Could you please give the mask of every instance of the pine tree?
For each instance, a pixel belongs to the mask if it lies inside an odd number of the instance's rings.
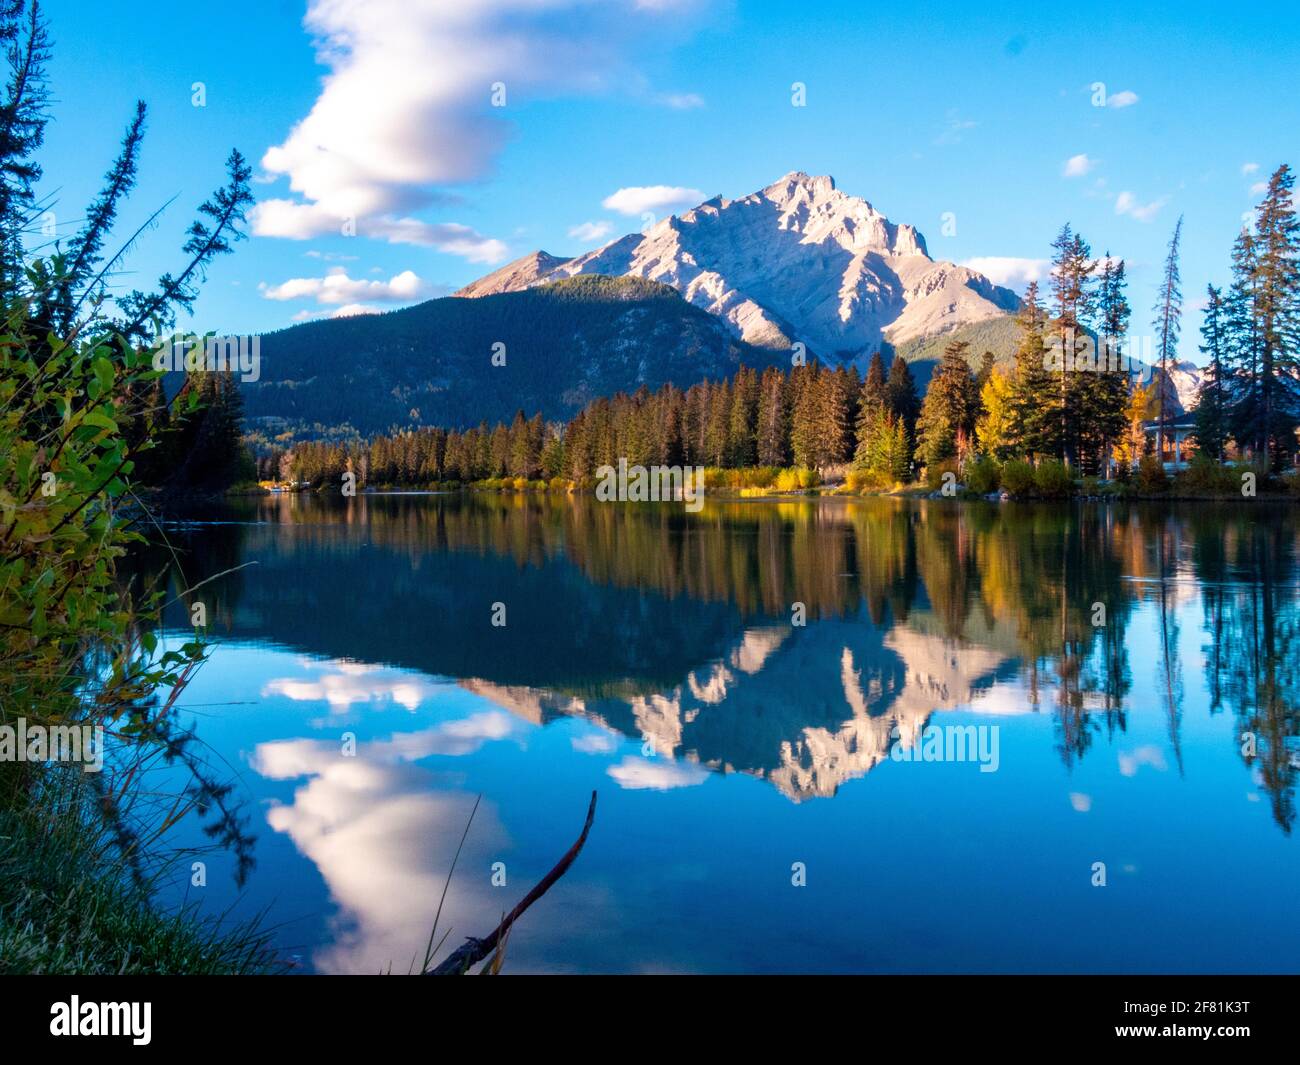
[[[816,383],[820,374],[815,363],[809,366],[797,367],[792,371],[791,380],[795,393],[791,418],[791,450],[794,463],[805,468],[816,468],[819,459],[817,423],[819,390]]]
[[[988,378],[993,376],[993,371],[997,364],[997,356],[991,351],[985,350],[979,359],[979,369],[975,373],[975,394],[978,395],[984,391],[984,385],[988,385]]]
[[[1224,300],[1225,354],[1224,381],[1229,397],[1229,424],[1231,436],[1242,446],[1257,454],[1264,450],[1264,438],[1261,431],[1264,421],[1260,367],[1260,337],[1254,296],[1256,261],[1254,238],[1248,228],[1242,228],[1234,242],[1232,253],[1232,280]]]
[[[1012,404],[1016,451],[1030,457],[1058,454],[1061,446],[1060,392],[1045,364],[1045,342],[1046,314],[1040,301],[1037,282],[1031,282],[1028,286],[1016,319],[1020,334],[1016,355],[1016,370],[1013,385]]]
[[[1227,395],[1224,386],[1225,331],[1223,298],[1220,290],[1207,284],[1207,301],[1201,332],[1203,342],[1198,349],[1209,358],[1203,374],[1196,411],[1196,432],[1198,447],[1201,452],[1222,463],[1229,435]]]
[[[812,447],[813,465],[818,468],[845,461],[851,444],[851,412],[853,408],[852,394],[854,390],[847,372],[841,367],[833,371],[822,366],[817,373],[811,388],[813,395],[813,442]]]
[[[1053,377],[1059,396],[1056,409],[1061,421],[1057,435],[1060,456],[1067,465],[1075,465],[1080,448],[1082,413],[1080,407],[1082,380],[1092,367],[1085,367],[1082,375],[1077,368],[1078,357],[1088,344],[1087,333],[1095,306],[1091,275],[1095,267],[1088,244],[1066,223],[1053,243],[1054,255],[1052,263],[1051,281],[1054,304],[1053,347],[1061,355]]]
[[[713,384],[710,388],[703,450],[705,466],[721,467],[726,465],[728,451],[729,429],[731,410],[731,390],[727,380]]]
[[[1300,421],[1300,228],[1293,197],[1294,175],[1285,163],[1271,175],[1265,196],[1256,210],[1255,239],[1254,301],[1259,343],[1263,443],[1272,468],[1277,470],[1296,449],[1296,428]]]
[[[888,410],[900,420],[907,441],[909,454],[914,447],[916,422],[920,412],[920,401],[913,376],[907,362],[899,355],[895,355],[886,383],[886,403]]]
[[[1083,383],[1081,402],[1081,434],[1084,450],[1082,464],[1087,474],[1106,473],[1109,467],[1110,455],[1114,442],[1124,431],[1131,386],[1129,369],[1120,344],[1126,334],[1131,311],[1126,294],[1126,268],[1123,260],[1114,261],[1107,250],[1098,280],[1097,302],[1099,349],[1096,369]]]
[[[752,466],[756,457],[755,431],[758,403],[758,380],[755,372],[751,367],[742,366],[734,376],[728,431],[728,465],[737,468]]]
[[[1158,299],[1154,309],[1155,319],[1153,323],[1157,338],[1156,363],[1156,403],[1157,407],[1156,454],[1163,462],[1164,448],[1164,431],[1171,409],[1178,404],[1169,373],[1169,366],[1176,361],[1177,348],[1181,325],[1182,298],[1180,285],[1179,252],[1183,219],[1180,215],[1169,244]]]
[[[886,389],[883,362],[880,352],[876,351],[871,357],[865,382],[860,394],[855,430],[856,442],[853,464],[855,468],[866,469],[869,465],[869,444],[874,429],[886,413]]]
[[[771,367],[763,372],[760,384],[760,401],[757,419],[757,461],[764,466],[784,466],[789,462],[788,425],[789,414],[786,401],[785,375],[778,369]]]
[[[891,412],[886,411],[873,425],[866,443],[865,468],[883,480],[893,483],[906,483],[910,477],[911,465],[911,449],[910,440],[902,419]]]
[[[0,105],[0,292],[13,292],[24,272],[22,235],[35,218],[34,189],[43,171],[33,156],[42,147],[47,119],[48,92],[45,71],[51,53],[46,27],[37,3],[26,4],[19,0],[5,0],[0,6],[0,45],[9,60],[4,101]]]
[[[961,458],[973,434],[977,410],[974,380],[966,356],[969,345],[964,341],[955,341],[947,345],[942,359],[931,380],[917,425],[916,459],[926,466],[933,466],[950,457]]]

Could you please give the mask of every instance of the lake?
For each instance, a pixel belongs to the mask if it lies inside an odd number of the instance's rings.
[[[710,500],[697,515],[676,504],[602,504],[587,496],[372,494],[349,499],[280,494],[184,514],[163,524],[170,545],[140,550],[132,563],[180,588],[223,574],[165,612],[165,638],[183,641],[193,601],[203,601],[215,650],[178,701],[247,817],[252,867],[240,886],[232,849],[207,853],[207,886],[168,889],[211,913],[264,914],[280,953],[300,972],[405,972],[422,958],[445,878],[477,797],[481,795],[442,914],[447,949],[490,931],[577,838],[592,790],[599,792],[594,828],[574,867],[513,929],[506,972],[1291,972],[1300,953],[1300,862],[1294,797],[1300,757],[1300,519],[1268,504],[994,504],[895,499]],[[179,844],[203,843],[202,821],[190,818],[177,831]]]

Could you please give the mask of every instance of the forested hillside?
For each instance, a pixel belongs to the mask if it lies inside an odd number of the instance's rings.
[[[269,437],[286,428],[310,437],[348,426],[365,435],[397,426],[437,425],[452,428],[509,419],[517,409],[541,412],[546,419],[569,418],[592,399],[621,391],[730,376],[743,364],[766,367],[777,355],[755,349],[732,337],[719,319],[685,302],[671,287],[639,278],[583,276],[527,290],[472,299],[449,297],[381,315],[368,315],[304,324],[262,337],[261,380],[243,386],[250,428]]]

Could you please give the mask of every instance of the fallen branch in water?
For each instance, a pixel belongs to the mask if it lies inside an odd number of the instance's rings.
[[[463,975],[474,965],[490,955],[500,942],[509,932],[513,923],[559,879],[570,867],[584,845],[593,822],[596,805],[597,793],[593,790],[583,830],[575,843],[546,876],[542,878],[487,937],[480,939],[470,938],[436,967],[424,970],[424,975]]]

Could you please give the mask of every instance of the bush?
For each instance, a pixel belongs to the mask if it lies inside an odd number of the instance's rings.
[[[798,483],[800,488],[805,489],[809,489],[820,485],[820,477],[816,470],[802,468],[798,470]]]
[[[1045,499],[1064,499],[1070,496],[1074,487],[1073,478],[1068,467],[1055,459],[1039,463],[1034,475],[1034,483],[1038,495]]]
[[[959,468],[958,461],[954,458],[950,458],[937,463],[928,464],[925,471],[925,481],[928,488],[933,491],[940,490],[943,486],[945,479],[945,474],[952,474],[951,480],[955,483],[959,480]]]
[[[1004,490],[1014,497],[1025,497],[1033,493],[1035,486],[1035,468],[1030,464],[1022,460],[1011,460],[1004,465],[1001,472],[1001,483]]]
[[[1162,494],[1168,491],[1170,483],[1162,462],[1154,455],[1143,456],[1139,464],[1136,480],[1136,488],[1140,494]]]
[[[564,477],[557,476],[550,479],[548,486],[551,491],[568,491],[570,487],[570,482]]]
[[[798,471],[794,469],[783,469],[778,474],[776,480],[776,485],[777,490],[786,492],[795,490],[799,488],[799,482]]]
[[[1179,494],[1239,494],[1241,487],[1241,475],[1244,471],[1231,466],[1219,464],[1209,457],[1198,453],[1188,467],[1175,475],[1174,485]]]
[[[982,495],[990,494],[998,489],[1000,480],[1000,468],[997,462],[990,457],[984,456],[968,464],[965,480],[966,486],[972,491]]]

